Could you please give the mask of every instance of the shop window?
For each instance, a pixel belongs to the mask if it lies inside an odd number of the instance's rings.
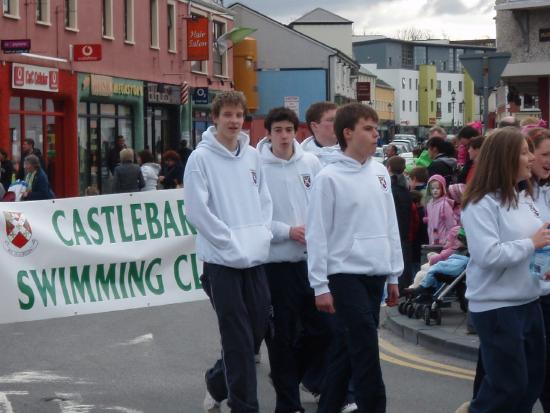
[[[113,39],[113,0],[102,0],[102,34],[104,38]]]
[[[208,72],[207,65],[207,61],[192,61],[191,64],[191,71],[203,74],[207,74]],[[198,14],[192,14],[192,18],[202,17],[206,17]]]
[[[8,17],[12,17],[19,18],[19,0],[3,0],[3,12],[4,16]]]
[[[11,146],[11,152],[12,160],[19,161],[21,156],[21,124],[20,115],[9,115],[9,126]]]
[[[38,111],[36,112],[42,111],[42,103],[43,103],[42,99],[36,98],[25,98],[24,101],[24,110],[27,111]]]
[[[215,46],[213,49],[213,57],[214,75],[223,76],[227,76],[227,66],[226,62],[227,58],[227,52],[220,54],[217,48]],[[226,23],[218,21],[214,21],[213,26],[213,39],[217,39],[221,36],[226,33]]]
[[[124,0],[124,38],[125,42],[130,43],[134,43],[134,0]]]
[[[77,0],[65,0],[65,28],[70,29],[77,30]]]
[[[168,50],[172,52],[176,52],[176,4],[170,1],[167,5],[167,30]]]
[[[39,23],[46,24],[50,24],[50,1],[48,0],[35,0],[36,14],[36,22]]]
[[[150,0],[150,15],[149,13],[150,21],[150,44],[151,48],[159,48],[159,40],[158,31],[159,27],[158,14],[158,0]]]

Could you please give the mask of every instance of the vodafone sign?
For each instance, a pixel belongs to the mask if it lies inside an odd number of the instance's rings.
[[[102,51],[101,44],[74,44],[73,47],[73,60],[77,62],[80,61],[97,61],[101,60],[102,56]]]
[[[59,69],[12,63],[12,88],[17,89],[37,90],[51,92],[58,92],[59,88]]]

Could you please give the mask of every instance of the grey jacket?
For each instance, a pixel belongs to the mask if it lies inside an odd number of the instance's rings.
[[[124,162],[115,168],[114,173],[114,178],[113,193],[119,193],[136,192],[141,190],[145,185],[144,179],[140,167],[136,164],[129,162]]]

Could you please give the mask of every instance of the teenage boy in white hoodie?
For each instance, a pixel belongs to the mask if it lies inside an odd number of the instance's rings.
[[[312,135],[304,140],[301,144],[302,149],[307,152],[310,152],[317,156],[323,166],[331,162],[333,155],[340,152],[340,147],[335,136],[333,127],[335,114],[337,107],[333,102],[318,102],[311,105],[306,112],[306,123]]]
[[[243,93],[234,91],[218,94],[212,105],[212,113],[215,126],[211,126],[203,134],[201,142],[189,157],[184,176],[186,211],[187,216],[198,232],[196,246],[198,256],[206,265],[205,273],[209,279],[211,299],[217,315],[222,345],[222,356],[228,392],[228,404],[234,413],[255,413],[259,411],[254,353],[267,331],[270,303],[269,289],[263,265],[268,258],[271,233],[272,203],[262,170],[260,158],[256,150],[249,145],[249,137],[241,131],[246,110],[246,102]],[[211,406],[211,412],[219,411],[219,404]]]
[[[269,134],[258,145],[264,168],[264,173],[273,202],[272,240],[268,262],[265,266],[270,288],[273,310],[274,335],[266,338],[271,370],[271,376],[276,392],[277,399],[275,413],[293,413],[303,411],[300,400],[299,384],[305,369],[310,365],[322,363],[325,353],[330,342],[330,334],[315,306],[314,291],[309,287],[305,238],[305,223],[311,189],[315,177],[322,167],[320,162],[315,155],[303,151],[295,138],[300,121],[292,110],[282,107],[271,109],[263,123]],[[319,333],[325,331],[324,336]]]
[[[361,104],[350,104],[340,108],[337,112],[334,124],[335,132],[343,152],[334,162],[324,168],[317,176],[313,187],[306,227],[306,235],[310,284],[315,291],[317,308],[328,313],[336,313],[336,318],[341,327],[341,334],[334,338],[340,349],[340,354],[333,355],[320,402],[318,413],[336,412],[343,402],[350,374],[354,385],[356,402],[361,412],[385,412],[386,404],[385,388],[380,366],[377,331],[380,307],[385,282],[388,281],[388,305],[395,305],[398,298],[397,280],[404,268],[398,227],[389,174],[383,166],[371,158],[376,149],[378,134],[378,115],[373,109]]]

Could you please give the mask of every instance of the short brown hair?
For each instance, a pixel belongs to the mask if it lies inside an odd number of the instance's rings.
[[[471,139],[469,144],[470,148],[475,149],[480,149],[485,139],[483,136],[479,136]]]
[[[447,135],[446,131],[440,126],[436,125],[431,128],[430,128],[428,132],[428,136],[429,136],[434,132],[438,132],[444,136],[445,138]]]
[[[371,120],[378,123],[379,118],[377,112],[369,106],[359,103],[351,103],[341,107],[337,110],[334,125],[334,130],[339,144],[343,152],[347,147],[347,143],[344,136],[344,129],[349,129],[354,130],[356,125],[361,118],[365,120]]]
[[[330,110],[337,109],[337,104],[330,102],[318,102],[311,105],[306,112],[306,123],[309,130],[313,135],[313,131],[311,127],[311,122],[319,123],[324,113]]]
[[[298,129],[299,125],[299,120],[295,112],[288,108],[282,107],[278,107],[270,110],[266,116],[264,120],[264,126],[270,135],[271,133],[271,128],[273,123],[276,122],[287,121],[293,124],[295,133]]]
[[[246,115],[247,109],[247,105],[246,98],[242,92],[238,91],[226,91],[221,93],[217,94],[212,103],[212,115],[217,118],[220,114],[220,113],[223,106],[241,106]]]
[[[476,203],[489,194],[499,193],[501,205],[508,207],[517,207],[518,199],[516,184],[519,168],[519,159],[523,143],[526,139],[516,127],[505,127],[498,130],[485,139],[479,155],[476,159],[476,168],[472,180],[468,185],[463,196],[463,208],[470,203]],[[527,191],[531,194],[531,186],[528,181]]]
[[[415,166],[409,173],[409,177],[414,179],[419,182],[427,182],[429,177],[429,174],[427,168],[419,166]]]
[[[399,175],[403,173],[405,169],[406,165],[406,163],[405,159],[397,155],[390,157],[387,162],[387,166],[388,166],[390,172],[394,174]]]
[[[139,158],[140,158],[142,164],[148,163],[152,163],[154,162],[154,158],[153,155],[150,150],[146,149],[144,149],[138,153]]]
[[[181,160],[181,158],[179,154],[176,151],[172,150],[167,150],[169,151],[165,151],[162,155],[162,160],[164,161],[173,160],[171,161],[177,162]]]

